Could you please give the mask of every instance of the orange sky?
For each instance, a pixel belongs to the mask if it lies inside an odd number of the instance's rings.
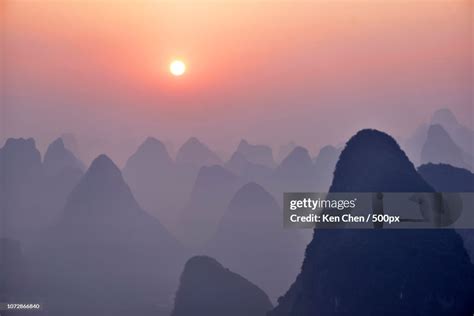
[[[83,134],[92,131],[110,136],[126,127],[135,138],[149,133],[179,142],[192,134],[218,146],[245,137],[251,140],[276,144],[294,140],[311,147],[342,141],[357,128],[374,126],[401,135],[429,117],[431,110],[450,106],[466,124],[472,124],[472,20],[473,2],[468,0],[412,1],[408,0],[284,1],[253,1],[247,0],[215,1],[186,0],[164,1],[7,1],[4,5],[2,32],[6,65],[7,134],[39,134],[50,137],[67,129]],[[179,78],[171,77],[167,71],[169,60],[180,56],[188,65],[188,74]],[[316,139],[321,130],[325,130],[326,140]],[[216,128],[223,132],[216,135]]]

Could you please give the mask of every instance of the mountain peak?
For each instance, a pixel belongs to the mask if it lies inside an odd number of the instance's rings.
[[[100,175],[104,176],[111,175],[116,176],[120,175],[120,170],[115,164],[107,155],[103,154],[101,154],[95,159],[93,161],[86,174],[86,176],[89,175]]]
[[[123,178],[120,170],[110,158],[106,154],[102,154],[94,159],[89,168],[86,172],[78,186],[78,187],[82,187],[88,191],[93,192],[97,195],[100,196],[101,193],[106,193],[106,189],[111,190],[117,189],[124,187],[128,187],[125,182]]]
[[[326,158],[327,157],[334,157],[332,156],[337,155],[340,153],[338,149],[336,147],[329,145],[323,146],[320,150],[315,162],[317,163],[318,160],[321,160]]]
[[[204,256],[197,256],[188,260],[183,271],[179,288],[176,295],[175,306],[171,316],[188,316],[195,315],[218,316],[224,315],[231,316],[260,316],[264,314],[273,307],[268,297],[260,288],[241,276],[225,268],[216,260],[210,257]]]
[[[166,150],[165,145],[159,140],[153,137],[147,137],[143,143],[140,147],[148,148],[149,147],[158,149],[162,150]]]
[[[54,150],[59,149],[64,149],[65,147],[63,140],[61,137],[59,137],[51,143],[48,147],[48,149]]]
[[[136,159],[144,159],[148,158],[157,161],[161,161],[169,163],[173,162],[164,143],[157,139],[153,137],[147,137],[145,141],[140,145],[134,155],[132,155],[127,163],[128,164],[131,160]]]
[[[333,181],[330,190],[332,192],[377,192],[381,191],[386,192],[430,192],[434,190],[420,177],[415,168],[393,138],[387,134],[373,129],[366,129],[360,131],[348,141],[337,162]]]
[[[191,269],[202,270],[206,270],[210,268],[217,269],[223,269],[223,266],[215,259],[211,257],[202,255],[203,256],[195,256],[191,258],[186,262],[185,267],[185,271]]]
[[[465,152],[456,144],[444,127],[439,124],[434,124],[429,127],[426,141],[422,147],[421,156],[421,162],[426,163],[430,162],[435,163],[447,163],[457,167],[466,168],[466,169],[470,168],[468,161],[465,160],[466,156]]]
[[[249,143],[243,139],[239,144],[237,148],[237,152],[241,153],[249,162],[266,166],[270,167],[274,167],[275,163],[274,161],[272,149],[268,146],[264,145],[254,145]]]
[[[243,139],[239,142],[238,148],[239,147],[249,146],[249,142],[248,144],[247,140]]]
[[[192,137],[184,143],[179,150],[176,157],[176,162],[180,163],[191,164],[200,166],[209,165],[220,164],[221,160],[218,156],[203,143],[196,138]]]
[[[312,164],[311,158],[307,149],[303,147],[299,146],[297,146],[292,150],[286,158],[282,161],[281,166],[298,164]]]
[[[204,145],[195,137],[190,137],[186,143],[189,145]]]
[[[13,147],[21,147],[19,146],[28,147],[34,147],[36,146],[35,141],[33,138],[8,138],[6,142],[4,147],[8,148]]]
[[[78,169],[82,171],[84,168],[83,164],[76,157],[71,151],[66,148],[62,138],[58,138],[49,145],[44,158],[44,166],[46,171],[50,174],[58,173],[67,168],[74,168]]]
[[[250,182],[241,187],[237,192],[232,199],[230,203],[229,209],[232,210],[244,211],[247,210],[253,210],[257,208],[271,208],[275,205],[274,210],[279,208],[275,206],[276,202],[272,195],[268,192],[260,185],[254,182]]]
[[[139,210],[140,208],[134,198],[128,186],[125,182],[119,169],[108,156],[102,154],[95,159],[78,184],[69,196],[65,209],[67,214],[73,214],[77,215],[86,213],[105,214],[112,212],[115,214],[121,210],[125,212],[130,212],[130,210]]]
[[[313,191],[317,182],[316,180],[319,179],[320,173],[316,177],[312,160],[307,149],[300,146],[297,146],[290,152],[286,158],[284,158],[273,174],[272,184],[273,183],[272,189],[277,190],[271,192],[300,192]]]
[[[41,155],[37,149],[35,141],[33,138],[8,138],[4,146],[0,150],[4,153],[19,155],[29,155],[38,159],[41,160]]]
[[[181,149],[186,148],[207,148],[208,150],[208,147],[197,138],[195,137],[191,137],[182,145]]]
[[[33,138],[24,139],[26,138],[8,138],[4,146],[0,150],[0,159],[2,159],[5,167],[3,171],[12,171],[13,166],[19,167],[18,171],[24,172],[27,170],[19,170],[27,168],[29,170],[32,166],[36,169],[41,168],[41,155],[36,146]]]
[[[432,124],[440,124],[447,127],[459,125],[459,124],[455,116],[450,109],[444,108],[439,110],[438,110],[433,113],[431,121]]]

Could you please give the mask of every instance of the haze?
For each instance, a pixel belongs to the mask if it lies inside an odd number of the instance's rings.
[[[448,106],[465,125],[473,126],[472,103],[472,1],[298,1],[194,1],[190,0],[164,1],[70,2],[7,1],[0,8],[2,50],[2,104],[1,133],[3,137],[34,136],[41,147],[64,132],[72,132],[80,139],[98,143],[120,161],[127,157],[146,136],[151,135],[178,146],[191,136],[196,136],[221,153],[230,153],[242,137],[254,142],[277,146],[293,140],[313,151],[326,144],[339,144],[360,128],[374,127],[400,137],[407,136],[436,109]],[[168,71],[169,61],[177,57],[184,59],[189,70],[177,80]]]

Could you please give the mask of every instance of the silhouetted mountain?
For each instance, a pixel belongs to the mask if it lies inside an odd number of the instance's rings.
[[[200,142],[197,138],[193,137],[186,141],[179,150],[176,157],[176,162],[180,164],[188,164],[196,166],[199,168],[203,166],[208,166],[222,163],[221,159],[212,151],[204,144]]]
[[[419,167],[418,172],[422,175],[424,179],[434,187],[437,192],[474,192],[474,174],[465,169],[459,168],[444,164],[427,164]],[[473,263],[474,261],[474,229],[461,229],[457,230],[464,239],[465,247],[469,254]],[[465,210],[469,212],[473,210]]]
[[[250,163],[249,162],[242,153],[236,151],[236,152],[233,153],[231,157],[224,165],[225,168],[237,175],[241,175],[245,170]]]
[[[275,170],[272,181],[276,196],[281,196],[283,192],[315,192],[316,178],[311,158],[308,152],[305,148],[298,146],[287,156]]]
[[[414,133],[405,140],[403,144],[403,148],[405,152],[410,159],[415,165],[419,165],[421,162],[421,152],[422,148],[426,141],[429,127],[430,126],[426,124],[422,124],[417,127]]]
[[[314,191],[323,192],[327,192],[332,181],[333,177],[333,173],[337,162],[341,152],[341,150],[332,146],[328,145],[321,148],[317,156],[314,160],[314,171],[316,178],[316,187]]]
[[[21,138],[19,139],[9,138],[0,150],[0,156],[2,169],[0,169],[1,174],[4,178],[5,182],[13,185],[26,184],[28,178],[31,178],[31,174],[28,172],[32,172],[36,175],[41,173],[41,157],[40,152],[36,149],[35,142],[32,138],[26,139]],[[15,177],[23,177],[20,179]]]
[[[44,209],[38,207],[42,198],[42,194],[44,189],[43,178],[43,173],[40,154],[36,148],[34,139],[14,139],[10,138],[0,150],[0,205],[6,224],[4,227],[6,229],[5,236],[15,239],[24,240],[32,237],[45,223],[47,214],[43,213]]]
[[[241,180],[234,174],[220,166],[216,165],[209,167],[202,167],[199,172],[189,200],[186,206],[181,213],[179,222],[177,229],[179,230],[182,241],[195,248],[201,247],[212,237],[223,214],[233,196],[241,185]]]
[[[401,189],[404,192],[431,192],[433,190],[420,176],[416,171],[414,165],[410,162],[405,154],[400,148],[394,139],[386,134],[375,130],[362,130],[349,140],[340,157],[337,163],[332,184],[330,188],[330,192],[399,192]]]
[[[56,220],[59,212],[64,206],[66,197],[82,175],[82,171],[78,167],[79,162],[62,145],[61,141],[55,142],[49,149],[43,165],[41,161],[41,157],[34,140],[30,139],[8,139],[5,145],[0,151],[0,201],[6,222],[6,236],[20,240],[26,245],[31,241],[35,239],[37,234]]]
[[[237,175],[248,182],[255,182],[264,185],[268,184],[273,173],[273,169],[259,164],[253,163],[248,161],[242,153],[236,151],[231,157],[229,161],[224,164],[225,168]]]
[[[474,150],[473,146],[474,132],[473,130],[459,123],[454,115],[450,110],[445,108],[439,110],[434,113],[431,120],[431,124],[440,124],[449,134],[457,145],[461,147],[464,151],[470,154],[471,156],[474,155]]]
[[[148,167],[153,168],[156,164],[165,168],[165,167],[170,168],[173,162],[164,144],[155,138],[149,136],[144,142],[130,158],[127,162],[127,164],[136,164],[143,163],[147,165]]]
[[[190,195],[198,173],[200,168],[203,166],[222,165],[222,162],[220,158],[204,144],[192,136],[179,150],[176,157],[177,171],[175,177],[175,183],[179,185],[179,192],[180,198],[174,199],[183,202],[182,204],[178,205],[179,210],[183,208]]]
[[[243,155],[246,159],[248,161],[252,163],[261,165],[272,168],[276,165],[273,158],[272,150],[270,147],[263,145],[255,145],[249,144],[246,140],[242,140],[238,146],[237,151]]]
[[[63,210],[69,195],[79,182],[85,172],[77,168],[72,168],[66,167],[56,174],[48,175],[44,178],[44,186],[43,195],[40,203],[42,207],[50,217],[47,223],[43,228],[47,228],[58,219]]]
[[[64,147],[74,154],[75,158],[76,156],[81,162],[82,160],[81,146],[79,144],[79,142],[76,137],[73,133],[64,133],[59,137],[63,140],[64,146]]]
[[[135,200],[128,186],[123,179],[120,171],[107,156],[102,155],[95,159],[79,183],[69,197],[63,213],[55,226],[48,230],[35,246],[32,255],[42,289],[45,294],[45,302],[51,315],[128,315],[132,314],[147,315],[157,315],[159,311],[156,305],[160,300],[166,303],[174,288],[179,274],[178,268],[183,262],[184,255],[182,247],[164,228],[159,221],[141,209]]]
[[[431,123],[434,124],[439,124],[445,127],[445,128],[458,126],[459,124],[456,118],[453,113],[449,109],[445,108],[438,110],[434,112],[431,119]]]
[[[294,142],[292,141],[288,143],[280,146],[277,154],[277,158],[280,162],[284,160],[298,145]]]
[[[445,129],[440,125],[431,125],[428,131],[427,139],[422,149],[421,158],[422,163],[446,163],[461,168],[470,169],[471,165],[466,153],[455,143]]]
[[[69,150],[65,148],[62,138],[59,138],[49,145],[45,155],[43,163],[45,171],[48,175],[57,175],[65,169],[69,169],[74,168],[81,170],[86,169],[82,162],[78,160],[74,154]]]
[[[459,235],[452,230],[417,229],[393,230],[317,229],[314,233],[313,239],[307,248],[301,272],[285,296],[279,299],[279,306],[267,315],[273,316],[294,315],[302,316],[323,315],[471,315],[474,310],[472,298],[474,294],[474,270]],[[421,178],[396,142],[389,135],[373,130],[362,130],[349,140],[338,161],[330,192],[416,192],[432,191],[431,187]]]
[[[232,270],[253,281],[274,299],[279,296],[288,286],[298,271],[303,254],[304,242],[299,238],[298,231],[284,230],[282,226],[282,211],[274,198],[259,185],[254,183],[249,183],[242,187],[235,195],[221,221],[215,235],[209,243],[207,252]]]
[[[178,206],[177,202],[183,198],[180,195],[182,185],[176,176],[177,172],[175,165],[163,143],[154,138],[148,137],[145,141],[128,160],[123,170],[123,174],[133,193],[139,203],[144,209],[158,218],[164,224],[169,227],[170,223],[176,219],[176,213]]]
[[[50,144],[45,155],[43,163],[45,177],[43,181],[44,189],[42,203],[43,207],[48,209],[51,217],[50,224],[56,220],[64,207],[68,196],[79,181],[83,175],[85,167],[81,161],[69,150],[65,146],[62,138],[59,138]]]
[[[22,252],[19,242],[14,240],[4,238],[0,238],[0,302],[23,302],[31,298],[31,282],[27,264]]]
[[[311,168],[312,170],[312,161],[310,156],[306,148],[299,146],[297,146],[280,164],[275,171],[275,174],[281,176],[285,178],[292,177],[299,176],[304,177]]]
[[[171,316],[193,316],[197,315],[216,316],[262,316],[272,308],[271,302],[266,294],[258,287],[239,275],[225,268],[213,258],[202,256],[191,258],[186,264],[181,277],[180,286],[176,295],[174,311]]]
[[[434,164],[430,163],[418,167],[418,171],[425,180],[439,192],[474,192],[474,174],[468,170],[456,167],[446,164]]]
[[[462,160],[467,160],[468,164],[473,165],[474,148],[473,145],[474,134],[473,130],[459,123],[453,113],[448,109],[441,109],[434,112],[431,119],[430,124],[423,124],[418,127],[413,135],[408,138],[404,143],[404,148],[411,159],[416,165],[428,161],[422,161],[421,153],[423,145],[426,143],[430,125],[441,125],[443,129],[447,132],[452,140],[465,154]]]

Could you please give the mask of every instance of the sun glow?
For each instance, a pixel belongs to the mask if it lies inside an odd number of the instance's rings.
[[[175,76],[182,76],[186,71],[186,65],[183,61],[179,60],[174,60],[170,63],[169,68],[169,70],[172,75]]]

